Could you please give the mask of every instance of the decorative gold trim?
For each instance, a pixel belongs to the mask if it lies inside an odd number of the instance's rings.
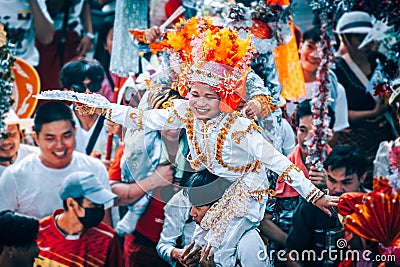
[[[253,190],[249,191],[250,195],[255,201],[260,202],[262,201],[264,195],[268,195],[270,198],[276,195],[276,194],[275,190],[268,188],[270,189]]]
[[[253,130],[259,131],[260,133],[264,131],[261,129],[263,128],[259,127],[253,120],[246,130],[233,132],[232,135],[232,139],[236,142],[234,143],[240,144],[240,141],[245,137],[247,133],[249,133]]]
[[[315,205],[318,200],[322,198],[325,194],[325,193],[320,190],[319,190],[317,194],[315,195],[311,201],[313,205],[314,204]]]
[[[306,197],[307,198],[305,198],[307,202],[309,202],[311,197],[314,196],[314,195],[318,189],[319,188],[314,187]]]
[[[112,111],[111,107],[108,111],[108,120],[111,121],[112,121]]]
[[[224,238],[224,235],[229,224],[235,217],[238,218],[245,216],[248,212],[250,208],[250,197],[248,188],[242,180],[243,179],[239,179],[226,189],[221,199],[212,205],[205,215],[200,225],[202,229],[207,230],[206,239],[212,246],[219,247]]]
[[[258,159],[244,166],[232,166],[225,163],[222,158],[222,150],[227,135],[236,118],[240,116],[240,113],[234,111],[234,113],[229,115],[229,116],[223,124],[223,126],[220,131],[217,135],[216,150],[215,158],[220,165],[230,171],[244,173],[251,171],[254,172],[258,172],[258,170],[261,166],[261,163]],[[187,158],[193,168],[200,168],[201,164],[207,162],[207,156],[200,148],[193,131],[194,126],[193,125],[193,114],[188,107],[186,114],[186,131],[189,139],[193,145],[197,156],[194,160],[189,154]],[[213,159],[209,159],[210,162]]]
[[[138,115],[136,112],[131,112],[129,116],[129,118],[133,120],[134,124],[135,122],[138,127],[138,130],[143,130],[143,118],[144,110],[139,109],[138,111]],[[111,115],[109,114],[110,115],[109,117],[111,118]]]
[[[289,176],[289,172],[293,170],[297,170],[295,171],[299,172],[302,170],[299,167],[293,164],[292,164],[288,166],[282,174],[278,177],[278,181],[282,182],[283,181],[288,181],[286,182],[291,183],[292,181],[291,177]]]
[[[143,120],[144,110],[139,110],[139,119],[137,123],[138,127],[138,130],[143,130]]]

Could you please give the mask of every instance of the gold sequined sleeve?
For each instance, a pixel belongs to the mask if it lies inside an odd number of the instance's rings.
[[[182,99],[179,103],[174,103],[170,108],[164,109],[144,110],[115,104],[111,104],[112,111],[112,115],[111,120],[117,123],[121,124],[125,127],[132,129],[140,130],[144,129],[153,130],[162,130],[183,128],[185,124],[180,120],[184,115],[186,111],[187,105],[187,101]]]
[[[232,142],[243,151],[246,151],[253,158],[263,163],[262,168],[267,168],[278,174],[283,181],[287,183],[297,191],[301,196],[305,198],[307,197],[311,201],[313,197],[317,192],[314,185],[304,175],[300,168],[295,165],[285,156],[278,151],[267,141],[263,138],[259,131],[252,129],[241,136],[240,142]],[[237,121],[239,122],[241,119],[244,124],[246,119],[242,118]]]

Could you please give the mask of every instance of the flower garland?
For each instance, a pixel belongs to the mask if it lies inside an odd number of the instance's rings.
[[[329,93],[329,67],[334,60],[333,41],[333,33],[332,26],[338,6],[340,6],[343,1],[337,0],[327,0],[323,1],[315,0],[311,4],[313,11],[320,21],[322,34],[318,49],[320,54],[323,55],[317,72],[318,82],[318,88],[314,88],[311,102],[312,118],[313,126],[315,134],[308,145],[308,154],[306,160],[306,162],[320,169],[323,168],[322,162],[324,161],[327,155],[325,148],[328,140],[330,119],[328,115]]]
[[[14,77],[11,69],[15,59],[10,53],[11,44],[10,44],[4,40],[5,33],[2,27],[0,29],[0,35],[2,35],[2,40],[0,44],[0,101],[0,138],[4,138],[7,133],[7,126],[4,122],[5,117],[6,113],[8,113],[13,102],[11,98],[14,80]]]

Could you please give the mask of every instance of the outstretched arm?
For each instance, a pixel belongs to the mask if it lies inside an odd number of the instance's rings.
[[[39,41],[40,43],[44,44],[48,44],[52,42],[53,40],[55,30],[54,29],[53,22],[51,19],[49,14],[48,14],[46,6],[42,0],[28,0],[31,7],[31,9],[33,17],[35,32],[35,36]]]
[[[103,112],[106,117],[112,121],[123,125],[124,127],[141,130],[145,128],[149,130],[159,130],[176,129],[184,127],[184,119],[186,111],[188,105],[187,100],[179,100],[173,101],[174,105],[167,109],[158,109],[144,110],[116,104],[111,104],[111,108],[107,111]]]
[[[328,209],[328,207],[337,205],[338,197],[327,196],[320,190],[308,179],[304,175],[300,168],[296,166],[286,157],[278,151],[268,142],[264,139],[260,133],[254,130],[246,134],[246,138],[243,138],[238,145],[244,150],[248,152],[251,156],[265,164],[266,167],[279,175],[279,179],[287,183],[297,191],[305,200],[314,204],[326,213],[331,216],[331,213]]]

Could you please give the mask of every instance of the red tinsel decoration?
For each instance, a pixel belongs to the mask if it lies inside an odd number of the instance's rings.
[[[333,54],[333,35],[332,26],[339,2],[341,2],[336,0],[318,1],[317,0],[312,2],[313,11],[318,17],[321,24],[321,29],[322,33],[319,48],[319,53],[323,56],[317,73],[318,81],[318,89],[313,92],[313,97],[311,101],[311,105],[314,131],[314,135],[309,146],[308,154],[306,162],[318,168],[322,169],[322,163],[325,159],[327,155],[325,147],[328,141],[329,125],[330,119],[328,115],[329,95],[329,67],[334,59]]]

